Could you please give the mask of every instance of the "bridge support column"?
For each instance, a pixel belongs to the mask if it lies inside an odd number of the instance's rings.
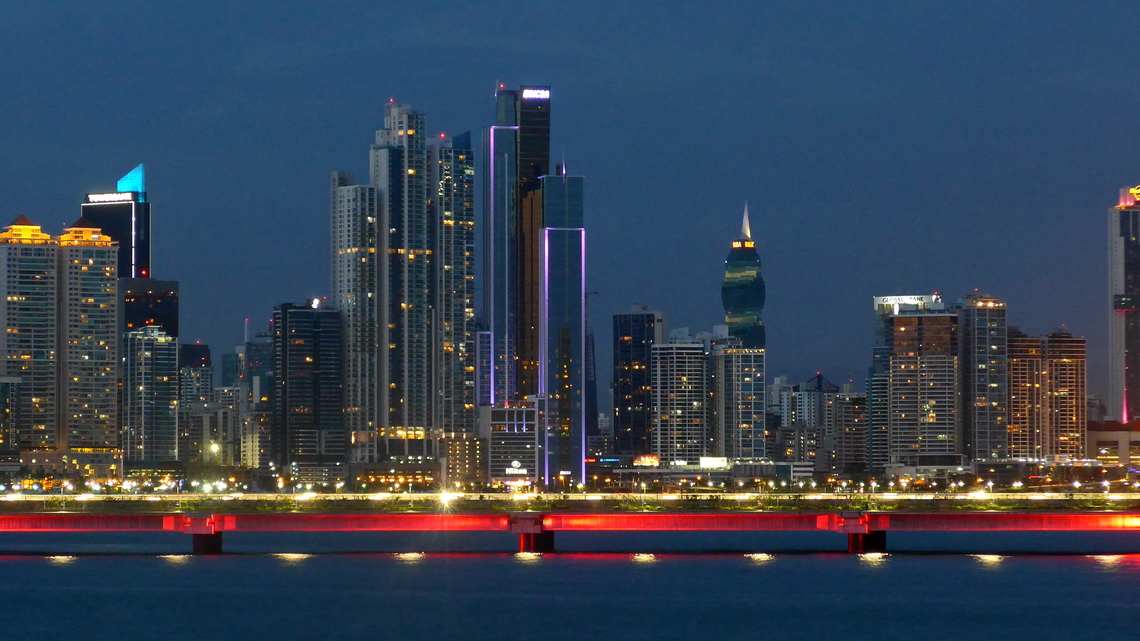
[[[544,531],[545,532],[527,533],[519,533],[519,552],[541,553],[554,552],[554,532]]]
[[[536,513],[513,513],[510,518],[510,532],[519,534],[519,552],[528,552],[541,553],[554,551],[554,532],[546,530],[544,526],[544,515]]]
[[[878,530],[861,533],[848,533],[848,553],[885,553],[887,549],[886,546],[886,530]]]
[[[192,534],[192,552],[196,555],[217,555],[223,553],[222,536],[220,531],[215,533],[198,533]]]

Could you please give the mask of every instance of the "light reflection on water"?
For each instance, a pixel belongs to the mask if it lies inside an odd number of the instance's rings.
[[[1105,636],[1134,620],[1134,595],[1140,588],[1140,555],[884,554],[769,552],[700,553],[641,551],[613,553],[235,553],[218,556],[135,554],[32,555],[0,557],[0,600],[6,611],[22,613],[5,623],[5,638],[69,638],[69,630],[90,630],[90,639],[119,638],[193,638],[185,620],[187,612],[210,612],[210,625],[217,630],[257,630],[259,635],[283,638],[374,637],[378,618],[384,621],[384,638],[503,639],[501,626],[472,624],[494,609],[496,618],[519,628],[542,629],[544,639],[591,639],[629,624],[631,613],[637,614],[639,638],[754,638],[758,613],[780,612],[765,619],[765,636],[776,638],[829,638],[836,628],[875,631],[884,619],[892,624],[878,639],[945,638],[950,635],[990,638],[1092,638]],[[1031,607],[1055,597],[1058,581],[1065,585],[1066,608]],[[1096,618],[1072,618],[1072,611],[1097,611]],[[407,616],[414,609],[431,616]]]

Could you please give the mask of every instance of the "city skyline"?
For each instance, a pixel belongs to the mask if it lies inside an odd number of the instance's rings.
[[[49,100],[57,84],[32,93],[27,104],[5,106],[6,122],[27,124],[5,152],[14,171],[0,182],[8,195],[9,220],[21,212],[52,229],[75,219],[83,194],[110,191],[114,177],[147,163],[157,274],[182,280],[183,340],[201,340],[222,354],[241,341],[244,317],[255,331],[265,326],[274,305],[311,296],[328,296],[325,175],[355,156],[361,133],[379,128],[382,106],[393,96],[432,114],[431,135],[485,126],[497,82],[549,84],[560,105],[551,161],[570,151],[571,172],[590,179],[591,245],[591,322],[604,346],[610,316],[638,303],[666,312],[673,326],[709,327],[720,322],[716,293],[723,240],[736,227],[739,203],[748,199],[768,284],[769,372],[798,380],[819,369],[837,382],[862,381],[874,332],[864,302],[873,295],[938,291],[953,301],[977,288],[1007,300],[1010,322],[1035,335],[1066,324],[1075,335],[1088,337],[1090,391],[1106,396],[1107,336],[1103,215],[1120,186],[1136,183],[1140,165],[1128,152],[1132,125],[1118,107],[1127,58],[1092,38],[1121,16],[1109,6],[1077,13],[1051,7],[1023,25],[1011,9],[920,11],[895,7],[880,16],[879,39],[841,43],[808,38],[820,51],[795,43],[796,35],[867,18],[841,10],[824,17],[781,4],[758,9],[755,33],[716,15],[691,20],[695,39],[723,31],[728,42],[690,52],[691,60],[655,47],[660,59],[631,61],[629,70],[589,64],[585,53],[562,60],[548,52],[524,63],[503,55],[506,33],[523,33],[543,12],[518,17],[490,31],[490,45],[459,43],[478,52],[475,67],[426,85],[419,78],[436,58],[403,71],[383,70],[362,93],[326,84],[362,67],[358,60],[318,82],[316,64],[336,50],[329,36],[298,26],[304,12],[274,21],[306,35],[310,48],[271,62],[274,41],[267,27],[250,27],[248,44],[229,44],[232,61],[214,72],[135,28],[124,45],[111,44],[105,61],[91,62],[108,86],[86,110],[102,120],[83,120],[65,102]],[[620,171],[630,153],[679,129],[699,105],[712,103],[722,112],[721,124],[674,143],[684,161],[655,154],[654,164],[631,180]],[[155,52],[147,63],[127,60],[136,73],[129,105],[113,97],[120,77],[103,66],[144,45]],[[176,14],[191,24],[200,19],[171,9],[85,16],[94,25],[113,18],[128,26]],[[626,52],[684,18],[677,12],[593,55]],[[1059,42],[1019,38],[1018,33],[1063,21],[1067,29]],[[42,57],[60,66],[62,78],[89,87],[66,51]],[[945,45],[891,36],[944,23]],[[28,72],[44,42],[16,34],[4,47],[21,47]],[[976,55],[947,56],[947,47],[985,37],[988,46]],[[180,70],[202,94],[191,100],[164,79]],[[321,83],[327,92],[300,100],[290,79]],[[564,46],[575,22],[550,26],[550,47]],[[400,31],[396,46],[425,46],[433,37]],[[224,89],[233,97],[207,109],[200,100]],[[34,27],[41,20],[33,10],[10,24]],[[515,49],[541,51],[546,46],[524,36]],[[1066,56],[1080,50],[1080,80]],[[447,23],[479,17],[463,12],[441,17]],[[1016,251],[1002,251],[1005,238],[1020,238]],[[605,390],[607,350],[598,351]],[[816,301],[827,301],[829,314],[812,313]],[[850,49],[850,61],[836,64],[836,53]],[[682,169],[689,179],[671,182],[667,176]],[[271,265],[282,252],[295,260]],[[841,96],[842,112],[828,106]]]

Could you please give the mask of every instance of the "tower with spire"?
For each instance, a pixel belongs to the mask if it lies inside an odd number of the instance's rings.
[[[730,335],[739,338],[743,347],[761,349],[765,348],[766,334],[761,316],[764,306],[766,291],[761,271],[761,265],[756,246],[751,234],[748,207],[745,203],[740,239],[733,240],[725,264],[725,275],[722,287],[722,302]]]

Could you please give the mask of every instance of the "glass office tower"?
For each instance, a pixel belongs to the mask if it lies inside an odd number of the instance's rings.
[[[538,395],[545,399],[547,428],[545,450],[547,461],[545,469],[550,476],[545,482],[580,483],[585,480],[585,293],[586,241],[583,220],[583,178],[565,175],[565,168],[560,168],[559,175],[543,177],[539,182],[543,201],[543,237],[540,256],[542,268],[541,275]]]
[[[765,301],[765,286],[761,273],[761,266],[755,242],[751,238],[747,204],[744,211],[741,237],[731,243],[730,251],[725,263],[725,275],[722,287],[722,300],[730,335],[740,338],[744,348],[764,349],[766,341],[765,329],[761,317]]]
[[[118,180],[116,193],[89,193],[81,207],[83,217],[117,242],[119,247],[118,272],[120,278],[145,278],[151,276],[151,211],[146,192],[144,166],[140,164]]]

